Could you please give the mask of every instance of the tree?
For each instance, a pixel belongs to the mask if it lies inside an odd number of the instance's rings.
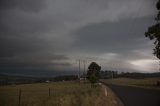
[[[87,73],[87,79],[92,83],[90,84],[94,85],[94,83],[98,80],[100,76],[100,72],[101,68],[96,62],[93,62],[89,65]]]
[[[94,87],[94,84],[97,82],[98,78],[93,74],[89,77],[89,81],[91,82],[91,87]]]
[[[153,52],[153,53],[159,60],[160,58],[160,0],[159,0],[156,5],[156,7],[158,11],[158,13],[155,19],[156,20],[156,24],[151,26],[152,27],[149,27],[147,32],[145,32],[145,36],[149,38],[150,40],[154,40],[155,49],[154,47]]]

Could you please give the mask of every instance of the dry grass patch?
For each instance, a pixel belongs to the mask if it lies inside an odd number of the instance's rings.
[[[18,98],[18,92],[21,87],[22,92],[20,104],[20,106],[118,106],[115,97],[109,89],[108,96],[106,97],[104,93],[104,87],[100,86],[94,87],[96,88],[91,88],[91,85],[88,83],[82,83],[80,84],[76,82],[57,82],[55,83],[50,83],[30,84],[19,85],[1,86],[0,89],[0,106],[18,106],[19,99]],[[49,87],[50,89],[50,97],[49,94]]]
[[[133,86],[142,87],[156,89],[160,89],[159,85],[158,87],[157,85],[157,81],[160,81],[160,78],[150,78],[138,79],[124,78],[117,78],[113,79],[103,79],[100,81],[110,84],[122,85]]]

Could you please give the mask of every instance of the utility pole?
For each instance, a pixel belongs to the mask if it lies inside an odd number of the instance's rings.
[[[113,80],[113,71],[111,71],[112,78]]]
[[[18,106],[22,105],[21,104],[21,98],[22,92],[20,88],[19,90],[19,97]]]
[[[80,62],[81,62],[79,58],[79,80],[80,78]]]
[[[84,73],[83,71],[83,76],[84,80],[83,78],[84,81],[86,77],[85,72],[85,60],[83,60],[84,70],[83,69]]]
[[[84,75],[85,73],[85,62],[87,61],[83,60],[84,68]]]

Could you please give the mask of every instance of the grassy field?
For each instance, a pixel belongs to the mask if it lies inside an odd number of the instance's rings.
[[[137,79],[123,78],[116,78],[114,79],[102,79],[101,81],[105,82],[109,84],[125,85],[130,86],[134,86],[143,87],[147,88],[160,89],[160,87],[156,85],[157,81],[160,81],[160,78],[151,78]]]
[[[78,82],[72,82],[63,82],[45,83],[31,84],[17,85],[1,86],[0,89],[0,106],[115,106],[119,106],[119,105],[118,101],[113,92],[110,92],[112,91],[108,89],[108,96],[106,97],[104,93],[104,87],[100,86],[98,86],[95,88],[91,88],[90,84],[88,83],[83,83],[79,84]],[[20,105],[19,104],[19,89],[21,89]]]

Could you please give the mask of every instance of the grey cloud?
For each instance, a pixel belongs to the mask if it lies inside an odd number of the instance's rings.
[[[111,52],[115,53],[118,52],[118,53],[122,52],[122,53],[127,51],[128,52],[132,50],[137,49],[143,48],[148,45],[146,45],[148,41],[148,40],[145,39],[144,34],[147,28],[153,21],[152,22],[153,17],[142,17],[144,18],[140,18],[132,20],[125,20],[117,22],[109,23],[105,22],[107,23],[92,24],[77,30],[72,34],[76,36],[75,39],[75,44],[73,45],[75,49],[79,50],[97,52]]]
[[[117,22],[105,22],[97,24],[91,24],[81,28],[72,33],[75,37],[75,44],[74,42],[72,49],[73,47],[75,51],[84,53],[89,54],[97,53],[97,57],[100,57],[96,59],[96,60],[100,62],[102,65],[104,69],[107,68],[115,70],[130,71],[137,71],[139,70],[135,70],[130,62],[133,61],[147,59],[151,59],[156,60],[152,54],[152,42],[150,42],[146,37],[145,39],[144,32],[146,31],[147,27],[153,23],[154,23],[154,18],[153,16],[151,17],[143,17],[134,19],[130,19]],[[104,58],[107,58],[101,54],[110,53],[111,53],[117,54],[115,58],[113,58],[108,55],[107,59]],[[156,70],[151,70],[154,71]]]
[[[13,1],[5,0],[1,0],[0,3],[0,50],[3,52],[0,52],[0,60],[1,66],[20,66],[35,67],[41,66],[48,67],[56,69],[61,69],[66,70],[66,67],[71,67],[70,59],[75,59],[79,58],[79,54],[83,58],[88,58],[91,60],[99,61],[98,57],[104,53],[114,53],[118,54],[117,60],[109,61],[112,63],[116,61],[123,60],[125,57],[125,60],[131,60],[139,58],[147,58],[148,55],[144,56],[132,51],[136,50],[140,50],[146,48],[152,49],[148,44],[148,40],[144,38],[144,33],[147,27],[152,23],[154,19],[154,15],[156,12],[154,8],[154,2],[157,0],[120,0],[122,1],[116,0],[11,0]]]
[[[69,60],[69,58],[63,55],[47,54],[46,52],[45,54],[39,53],[41,54],[23,55],[25,56],[18,55],[5,57],[1,57],[0,60],[0,66],[3,67],[19,67],[17,66],[22,67],[47,67],[49,66],[53,68],[57,66],[70,66],[71,64],[65,60]],[[62,62],[59,62],[60,61]]]
[[[24,11],[33,12],[38,12],[44,8],[45,6],[45,0],[1,0],[0,3],[0,9],[16,9]]]

